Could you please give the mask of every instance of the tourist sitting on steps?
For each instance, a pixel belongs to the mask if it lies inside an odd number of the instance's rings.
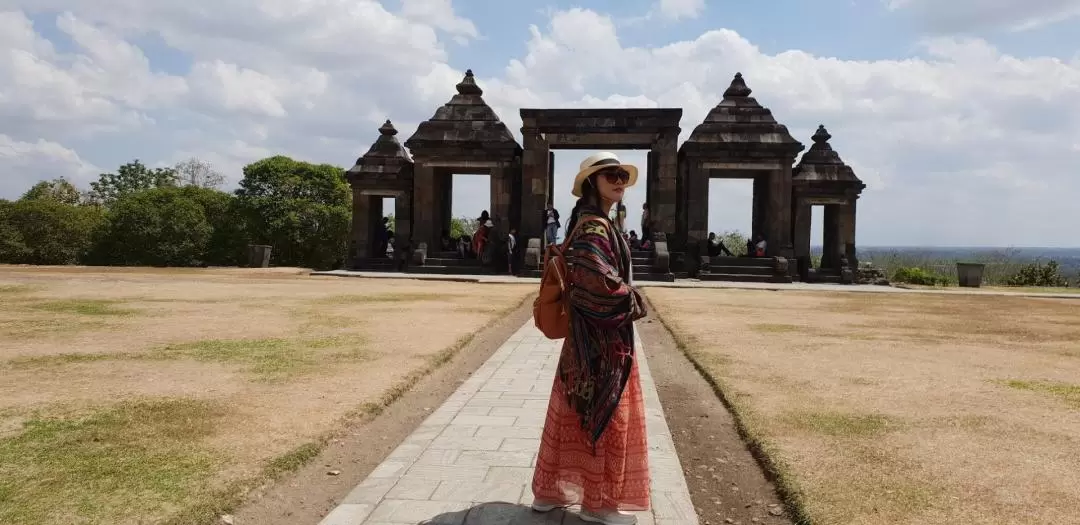
[[[734,257],[734,255],[725,245],[722,238],[718,236],[714,233],[710,232],[709,236],[708,255],[711,257],[716,257],[725,254],[728,256]]]
[[[567,226],[567,285],[563,289],[569,321],[569,334],[564,340],[550,397],[532,484],[534,511],[543,512],[580,504],[582,521],[611,525],[635,525],[636,516],[625,511],[648,511],[650,504],[650,481],[644,404],[635,350],[634,321],[646,315],[646,306],[631,282],[631,254],[626,242],[608,219],[612,207],[623,198],[626,189],[637,181],[637,167],[622,164],[613,153],[599,153],[584,160],[574,181],[573,194],[579,198]]]
[[[752,251],[754,257],[766,257],[766,252],[767,244],[765,238],[759,234],[753,244]]]
[[[641,248],[641,243],[635,230],[631,230],[629,234],[629,239],[631,248],[636,250]]]

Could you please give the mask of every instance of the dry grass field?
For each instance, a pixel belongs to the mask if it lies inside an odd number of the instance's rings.
[[[347,423],[377,413],[422,376],[449,359],[472,334],[521,303],[536,287],[310,277],[298,270],[181,270],[0,267],[0,462],[0,524],[68,524],[194,523],[212,517],[223,502],[235,501],[246,488],[302,464]]]
[[[930,294],[863,294],[648,288],[646,293],[689,357],[710,377],[738,418],[747,438],[770,466],[800,518],[818,524],[1060,524],[1080,522],[1080,300]]]

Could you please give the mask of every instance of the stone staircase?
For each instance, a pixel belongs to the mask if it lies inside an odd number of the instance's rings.
[[[456,250],[446,252],[430,252],[423,265],[410,264],[406,272],[417,274],[462,275],[491,275],[497,273],[494,268],[482,266],[479,260],[472,258],[463,258]]]
[[[398,265],[398,261],[393,259],[384,257],[385,258],[364,258],[356,261],[350,270],[358,271],[381,272],[393,272],[397,271]]]
[[[633,277],[635,281],[672,282],[679,276],[670,272],[666,273],[656,272],[652,267],[652,252],[644,250],[632,250]]]
[[[699,280],[706,281],[754,282],[763,283],[791,283],[792,281],[785,264],[780,268],[780,259],[772,257],[755,258],[745,257],[728,257],[718,256],[709,258],[709,264],[707,269],[703,267],[699,275]]]

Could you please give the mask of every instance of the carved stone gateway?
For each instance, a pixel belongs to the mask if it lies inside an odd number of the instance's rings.
[[[842,276],[845,269],[858,269],[855,240],[856,202],[866,185],[857,177],[851,167],[844,163],[828,142],[831,136],[823,126],[819,126],[812,138],[814,143],[802,158],[795,169],[792,181],[793,231],[795,253],[801,279],[808,281],[811,277],[810,259],[811,255],[811,229],[812,205],[824,206],[823,249],[820,266],[814,274],[822,278]]]
[[[396,137],[398,132],[388,119],[379,129],[380,136],[370,148],[346,174],[352,190],[352,216],[351,237],[349,245],[349,267],[357,269],[365,268],[378,269],[393,267],[383,254],[376,253],[377,239],[382,217],[389,214],[387,210],[383,210],[383,198],[395,197],[395,246],[401,247],[411,236],[411,223],[413,199],[413,162]]]
[[[655,231],[659,233],[674,232],[676,228],[677,190],[677,142],[682,109],[657,108],[653,109],[521,109],[524,150],[520,199],[521,221],[519,231],[524,239],[541,238],[543,231],[543,211],[548,201],[557,193],[569,193],[569,188],[554,188],[553,149],[619,150],[624,149],[649,149],[645,173],[646,199],[650,205]],[[655,249],[649,266],[656,279],[671,280],[667,254],[657,259]],[[530,262],[538,254],[526,254]]]
[[[481,272],[466,261],[448,261],[446,253],[429,259],[450,224],[453,174],[489,174],[492,198],[488,209],[497,227],[492,237],[501,256],[508,229],[516,228],[525,266],[535,272],[541,262],[544,208],[556,193],[570,193],[568,188],[554,188],[554,149],[620,150],[649,149],[644,173],[645,190],[654,222],[653,252],[633,254],[637,277],[669,280],[682,273],[703,269],[705,278],[789,283],[793,274],[809,278],[811,206],[825,205],[825,250],[818,274],[853,279],[858,265],[855,249],[855,203],[865,186],[831,148],[824,126],[813,135],[814,144],[793,169],[794,159],[805,148],[753,97],[741,74],[736,75],[718,103],[679,148],[681,108],[604,109],[521,109],[523,148],[484,100],[471,70],[467,71],[454,96],[407,140],[408,153],[395,136],[397,132],[388,120],[380,129],[380,138],[347,174],[353,190],[353,219],[349,261],[352,268],[370,267],[377,258],[373,248],[384,197],[396,197],[396,246],[415,248],[410,257],[425,268],[412,267],[409,271]],[[707,258],[709,180],[713,178],[751,179],[754,187],[751,236],[763,236],[768,246],[765,258]],[[497,267],[506,268],[505,261],[494,261]]]
[[[506,126],[482,98],[483,93],[470,69],[456,87],[457,93],[428,120],[420,124],[417,130],[405,143],[414,158],[413,214],[413,243],[418,252],[418,262],[422,264],[429,246],[433,248],[439,245],[442,231],[450,228],[453,174],[484,174],[490,176],[490,203],[488,210],[495,225],[492,238],[501,242],[517,220],[513,199],[515,183],[519,180],[522,149]]]

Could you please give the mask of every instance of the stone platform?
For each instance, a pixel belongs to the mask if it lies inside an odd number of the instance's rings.
[[[545,339],[530,320],[500,347],[498,351],[468,379],[322,521],[320,525],[382,525],[431,523],[440,525],[583,524],[573,509],[542,514],[527,508],[532,499],[530,485],[561,342]],[[639,525],[698,525],[698,521],[649,368],[639,340],[639,366],[646,407],[652,489],[652,511],[639,513]]]

